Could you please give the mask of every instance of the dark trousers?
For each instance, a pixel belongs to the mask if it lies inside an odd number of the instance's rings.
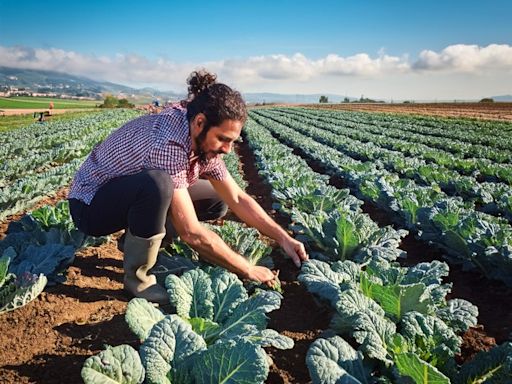
[[[161,170],[145,170],[136,174],[112,179],[98,190],[90,204],[88,205],[76,199],[69,199],[71,215],[76,226],[85,233],[92,236],[102,236],[114,233],[120,230],[129,228],[133,235],[144,238],[148,238],[164,231],[172,232],[172,224],[168,214],[174,188],[172,180],[169,174]],[[188,189],[199,220],[210,220],[219,218],[225,215],[227,211],[227,207],[217,194],[208,180],[200,179]]]

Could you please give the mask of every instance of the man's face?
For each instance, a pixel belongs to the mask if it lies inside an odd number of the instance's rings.
[[[202,161],[208,160],[219,154],[226,154],[231,151],[234,141],[240,136],[243,125],[240,121],[234,120],[225,120],[218,126],[211,126],[206,133],[204,128],[195,139],[197,153]]]

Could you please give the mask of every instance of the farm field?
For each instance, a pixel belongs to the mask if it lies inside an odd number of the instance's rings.
[[[402,103],[389,104],[373,103],[348,103],[321,105],[317,104],[313,107],[337,110],[365,111],[372,112],[401,113],[420,115],[429,115],[443,117],[468,118],[494,120],[512,121],[512,103],[508,102],[480,103],[467,103],[462,102],[458,103],[410,103],[406,104]],[[303,106],[308,107],[308,105]]]
[[[14,130],[24,126],[29,125],[37,121],[38,116],[34,117],[33,113],[28,114],[18,114],[6,116],[0,116],[0,132],[5,132]],[[50,118],[51,121],[70,120],[83,116],[101,112],[101,110],[92,110],[92,109],[77,111],[67,109],[63,110],[54,111],[53,115],[49,118],[46,118],[47,122]]]
[[[54,109],[71,109],[94,108],[102,101],[88,100],[80,100],[64,99],[44,97],[20,97],[0,97],[0,109],[48,109],[49,103],[53,101],[54,105]]]
[[[268,253],[281,278],[282,298],[270,290],[262,295],[276,300],[260,331],[275,330],[274,339],[257,357],[268,356],[274,363],[261,373],[269,383],[327,382],[321,367],[330,363],[332,375],[348,368],[342,361],[329,360],[327,350],[350,354],[359,363],[370,361],[369,371],[349,371],[361,382],[387,378],[389,383],[406,376],[417,383],[468,383],[480,374],[494,375],[495,383],[506,383],[511,374],[503,364],[511,357],[512,313],[506,304],[512,300],[512,124],[500,115],[499,120],[431,117],[428,110],[424,116],[410,116],[408,111],[394,109],[392,113],[281,107],[253,109],[235,153],[226,157],[227,165],[239,184],[248,191],[277,222],[304,241],[313,260],[299,270],[282,257],[275,244],[265,238],[253,242],[264,255]],[[12,254],[5,242],[16,233],[27,241],[29,232],[37,235],[39,248],[56,241],[43,233],[59,230],[59,246],[71,247],[70,261],[61,263],[64,273],[48,274],[49,285],[32,302],[12,311],[0,314],[0,377],[7,383],[44,383],[81,382],[80,373],[86,359],[101,352],[105,345],[128,345],[138,351],[144,337],[132,332],[124,319],[130,297],[122,291],[122,254],[117,249],[118,233],[107,239],[79,239],[62,212],[23,215],[39,207],[54,206],[66,197],[70,178],[95,144],[138,113],[131,111],[107,111],[74,119],[32,125],[0,135],[3,163],[0,167],[0,254]],[[228,213],[227,220],[210,223],[220,232],[238,218]],[[497,350],[482,369],[477,352]],[[166,250],[172,254],[187,255],[178,245]],[[459,112],[462,116],[475,117],[480,111]],[[425,373],[422,379],[414,375],[415,368]]]

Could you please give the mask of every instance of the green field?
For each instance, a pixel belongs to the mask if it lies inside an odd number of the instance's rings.
[[[28,125],[37,121],[32,114],[23,114],[25,115],[0,116],[0,132],[5,132],[13,130]],[[95,113],[101,112],[100,108],[99,110],[91,110],[90,111],[76,112],[68,112],[61,114],[55,114],[51,117],[46,119],[48,121],[54,121],[69,120],[74,119]]]
[[[42,97],[10,97],[8,98],[0,97],[0,109],[48,109],[50,101],[53,101],[54,105],[54,109],[64,109],[87,108],[93,108],[102,103],[102,101],[90,100],[76,100]]]

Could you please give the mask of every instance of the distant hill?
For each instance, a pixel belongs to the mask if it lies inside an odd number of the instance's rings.
[[[500,96],[491,96],[491,97],[494,101],[507,102],[512,102],[512,95],[502,95]]]
[[[13,87],[27,91],[42,93],[50,93],[65,94],[71,96],[78,96],[91,97],[100,99],[105,94],[122,95],[126,97],[145,98],[151,99],[157,97],[164,99],[170,99],[174,100],[183,98],[184,95],[180,95],[170,92],[165,92],[149,88],[138,89],[110,82],[100,82],[85,77],[50,71],[12,68],[0,66],[0,90],[5,90],[6,87]]]
[[[42,93],[51,93],[64,94],[72,96],[82,96],[100,99],[106,94],[121,95],[130,99],[136,99],[149,101],[158,97],[161,101],[185,99],[186,95],[177,93],[162,91],[151,88],[138,89],[114,83],[96,81],[86,77],[78,76],[52,71],[11,68],[0,66],[0,92],[9,87],[22,88],[26,91]],[[333,94],[290,94],[268,93],[244,93],[243,97],[249,103],[318,103],[321,95],[327,96],[329,102],[338,103],[344,100],[345,96]],[[351,102],[357,99],[349,97]]]

